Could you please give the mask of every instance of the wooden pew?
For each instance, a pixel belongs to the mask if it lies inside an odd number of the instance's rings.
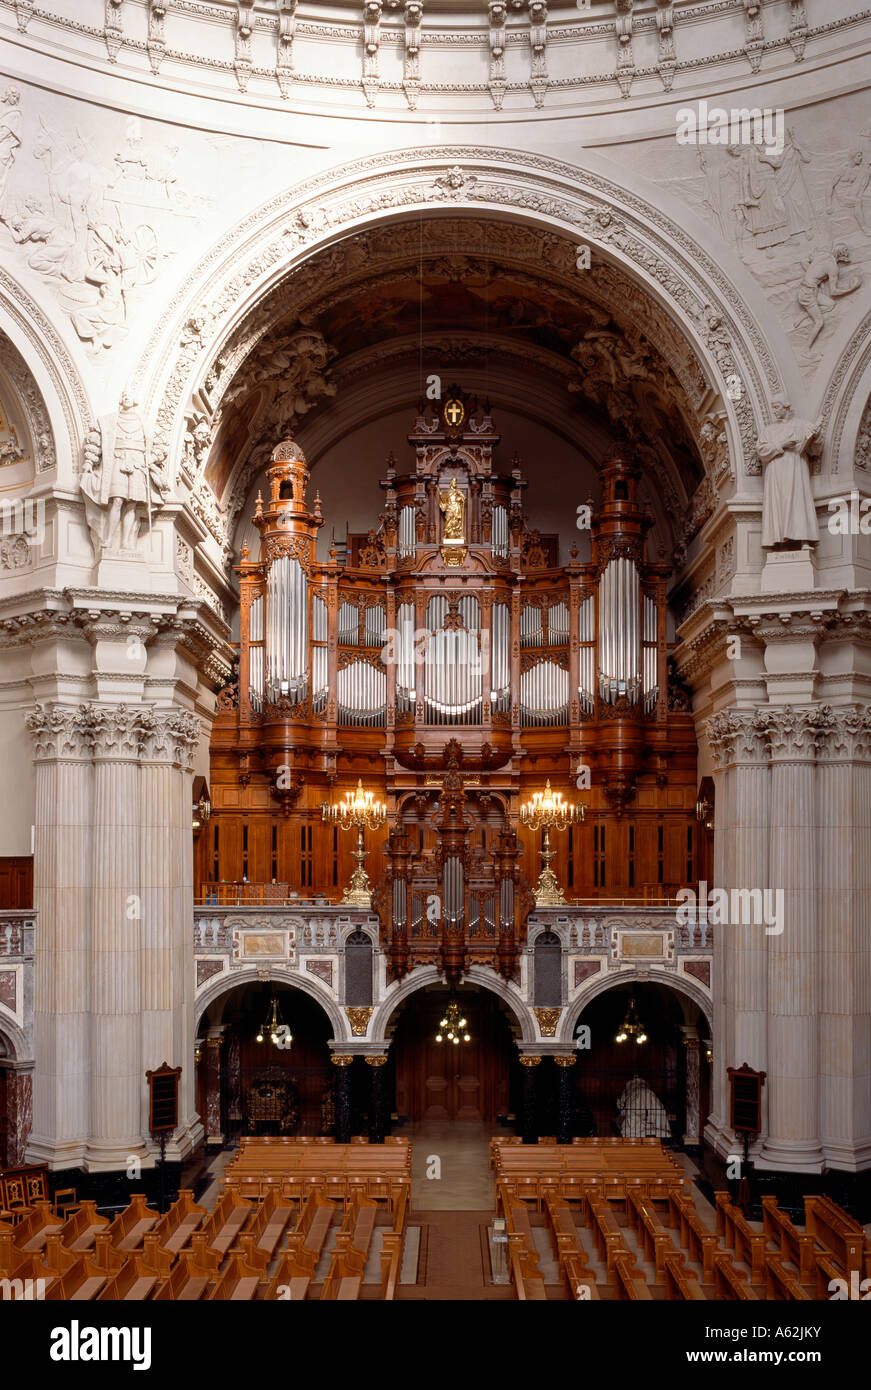
[[[843,1281],[846,1277],[843,1270],[831,1254],[817,1251],[815,1258],[815,1273],[816,1289],[815,1296],[817,1300],[829,1300],[832,1296],[831,1283],[835,1280]]]
[[[238,1199],[234,1193],[228,1192],[221,1197],[212,1213],[207,1219],[202,1229],[207,1245],[222,1255],[227,1251],[253,1213],[250,1205]]]
[[[99,1267],[90,1255],[84,1254],[73,1257],[73,1263],[64,1274],[54,1280],[45,1295],[46,1300],[83,1301],[95,1299],[111,1277],[110,1271],[104,1267]]]
[[[272,1189],[263,1201],[247,1227],[247,1233],[253,1236],[256,1248],[271,1257],[294,1211],[294,1203],[290,1200],[282,1197],[279,1191]]]
[[[518,1199],[511,1199],[506,1210],[506,1223],[508,1238],[508,1262],[517,1297],[522,1301],[542,1301],[546,1299],[544,1279],[539,1268],[539,1257],[533,1237],[528,1208],[524,1202]]]
[[[705,1228],[691,1198],[679,1193],[672,1193],[669,1199],[670,1226],[678,1228],[681,1248],[702,1268],[702,1286],[714,1284],[714,1259],[718,1246],[718,1236]],[[764,1240],[761,1236],[757,1239],[762,1242],[760,1249],[764,1249]]]
[[[77,1211],[72,1215],[68,1216],[64,1225],[62,1235],[63,1242],[66,1248],[77,1253],[82,1253],[91,1248],[98,1233],[108,1230],[109,1219],[101,1216],[97,1213],[95,1201],[84,1200],[79,1203]]]
[[[142,1243],[144,1235],[156,1225],[160,1218],[157,1211],[147,1206],[145,1194],[132,1194],[127,1208],[118,1215],[108,1228],[106,1233],[117,1250],[132,1252]]]
[[[624,1248],[613,1256],[613,1278],[616,1300],[652,1301],[652,1294],[641,1272],[638,1268],[630,1252]]]
[[[838,1261],[847,1278],[855,1269],[861,1276],[865,1262],[871,1274],[871,1257],[867,1257],[865,1233],[863,1229],[829,1198],[822,1196],[806,1196],[804,1200],[807,1232]]]
[[[735,1256],[750,1266],[752,1285],[759,1285],[765,1281],[765,1237],[752,1231],[740,1210],[731,1203],[727,1192],[719,1191],[715,1194],[717,1234],[722,1237],[727,1248],[734,1250]]]
[[[652,1207],[646,1200],[632,1193],[627,1201],[627,1212],[640,1244],[645,1260],[654,1265],[658,1281],[665,1273],[665,1259],[672,1254],[678,1254],[669,1233],[662,1228]]]
[[[156,1286],[169,1277],[174,1261],[174,1256],[160,1249],[153,1237],[147,1234],[143,1241],[143,1250],[129,1256],[120,1270],[108,1282],[97,1298],[101,1301],[139,1301],[148,1298]]]
[[[232,1254],[225,1268],[208,1296],[211,1300],[242,1301],[254,1299],[261,1279],[261,1272],[247,1264],[239,1254]]]
[[[192,1233],[207,1214],[205,1208],[194,1203],[192,1190],[181,1189],[176,1200],[153,1229],[162,1248],[172,1253],[176,1253],[184,1247]]]
[[[592,1230],[600,1258],[606,1265],[609,1276],[613,1277],[614,1262],[617,1255],[625,1254],[631,1258],[630,1252],[626,1248],[624,1236],[610,1207],[604,1201],[590,1200],[589,1209],[592,1220]]]
[[[667,1300],[698,1301],[706,1301],[706,1296],[694,1275],[685,1268],[682,1254],[673,1249],[663,1255],[663,1271]]]
[[[169,1277],[164,1280],[154,1295],[155,1301],[192,1301],[202,1299],[213,1276],[213,1271],[200,1265],[193,1251],[183,1251],[178,1256]]]
[[[753,1289],[746,1279],[734,1266],[731,1256],[728,1252],[720,1251],[714,1257],[714,1293],[717,1300],[731,1301],[758,1300],[759,1296]]]
[[[778,1245],[781,1257],[794,1263],[799,1268],[799,1282],[810,1287],[816,1287],[815,1235],[799,1232],[787,1215],[778,1209],[776,1196],[766,1195],[761,1198],[763,1213],[763,1233],[768,1241]]]
[[[15,1228],[15,1244],[20,1251],[26,1254],[33,1254],[42,1250],[49,1235],[60,1232],[64,1225],[64,1217],[56,1215],[49,1201],[37,1201],[28,1214],[19,1221]]]
[[[350,1300],[358,1298],[377,1214],[377,1204],[369,1198],[358,1198],[349,1205],[341,1231],[337,1234],[336,1243],[322,1293],[322,1299]]]
[[[813,1296],[799,1282],[794,1274],[786,1270],[780,1258],[768,1252],[765,1257],[765,1299],[781,1299],[793,1301],[802,1300],[810,1300]]]
[[[560,1271],[574,1297],[578,1298],[579,1287],[585,1284],[590,1292],[584,1296],[595,1300],[600,1297],[594,1276],[579,1240],[573,1216],[567,1201],[563,1198],[548,1195],[545,1200],[550,1223],[552,1242]]]

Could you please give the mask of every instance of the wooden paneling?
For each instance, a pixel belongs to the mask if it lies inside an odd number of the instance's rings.
[[[471,1043],[458,1045],[435,1043],[435,1033],[448,999],[447,993],[418,994],[412,1007],[404,1009],[393,1043],[396,1073],[396,1111],[413,1121],[472,1120],[491,1123],[510,1110],[510,1073],[516,1050],[507,1024],[496,1003],[485,994],[460,993],[458,999],[468,1021]]]
[[[0,909],[33,908],[33,856],[0,857]]]

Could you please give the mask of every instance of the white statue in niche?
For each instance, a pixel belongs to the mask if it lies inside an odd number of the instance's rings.
[[[775,420],[763,428],[756,446],[759,457],[765,467],[763,501],[762,545],[767,548],[796,549],[807,543],[815,544],[818,540],[818,528],[806,454],[811,451],[820,431],[820,424],[792,417],[789,404],[782,396],[771,402]]]
[[[627,1084],[617,1102],[618,1116],[618,1128],[622,1137],[633,1138],[671,1138],[671,1133],[666,1110],[651,1088],[640,1076],[636,1075]]]
[[[126,391],[122,396],[119,411],[101,418],[97,426],[91,430],[85,444],[85,465],[80,482],[85,504],[87,521],[98,561],[105,552],[131,554],[137,551],[141,522],[146,519],[150,531],[154,513],[161,505],[169,489],[166,471],[161,463],[152,458],[150,440],[144,423],[136,408],[136,403]]]

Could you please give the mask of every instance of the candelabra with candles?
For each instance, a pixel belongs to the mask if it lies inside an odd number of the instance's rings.
[[[533,793],[532,799],[520,807],[520,822],[534,831],[543,831],[541,852],[542,868],[535,890],[536,906],[557,906],[566,904],[566,900],[551,865],[556,853],[550,846],[550,830],[563,831],[570,825],[584,821],[584,809],[583,805],[567,803],[560,792],[553,792],[547,779],[545,791]]]
[[[357,829],[357,845],[353,855],[356,866],[342,897],[343,904],[371,907],[372,888],[364,866],[367,855],[364,837],[364,829],[375,830],[385,826],[387,815],[386,803],[375,800],[374,793],[365,791],[360,778],[355,791],[346,792],[344,800],[335,804],[321,803],[322,819],[345,830]]]

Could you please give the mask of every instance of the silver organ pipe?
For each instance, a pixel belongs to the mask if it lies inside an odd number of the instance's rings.
[[[514,884],[512,879],[508,877],[503,877],[500,882],[499,903],[499,909],[500,923],[509,926],[513,925],[514,917]]]
[[[284,555],[275,559],[270,567],[267,580],[267,624],[266,653],[267,689],[272,699],[284,695],[296,700],[304,699],[308,683],[308,580],[298,558]]]
[[[595,713],[595,609],[596,599],[594,594],[582,601],[579,608],[579,696],[582,710],[591,715]]]
[[[467,627],[458,629],[432,628],[432,623],[440,617],[442,622],[447,617],[448,607],[447,599],[438,594],[430,600],[427,611],[427,622],[432,634],[426,652],[426,692],[424,697],[427,723],[436,724],[478,724],[481,718],[483,665],[480,647],[480,607],[476,598],[468,594],[460,600],[459,611]]]
[[[463,917],[464,899],[464,874],[462,861],[456,856],[451,856],[445,860],[443,871],[443,915],[448,921],[453,923],[459,921]]]
[[[426,617],[426,624],[432,634],[441,628],[448,611],[448,599],[443,595],[433,595],[427,604]]]
[[[491,689],[496,698],[493,704],[494,711],[508,711],[510,706],[510,611],[507,604],[498,602],[493,605],[491,615],[491,664]]]
[[[314,594],[312,600],[312,680],[313,708],[317,713],[326,707],[328,691],[328,655],[327,651],[328,629],[327,604],[318,594]]]
[[[368,605],[364,611],[364,622],[363,645],[367,647],[382,647],[386,639],[386,611],[382,605]]]
[[[397,663],[396,702],[397,709],[403,712],[412,709],[415,686],[414,637],[415,623],[415,609],[413,603],[403,603],[399,605],[397,616],[397,649],[394,654]]]
[[[359,611],[356,605],[344,602],[339,606],[338,619],[338,630],[337,635],[339,645],[357,646],[359,639]]]
[[[569,640],[569,629],[570,617],[568,607],[563,601],[548,608],[548,646],[562,646],[567,644]]]
[[[415,554],[415,510],[413,506],[404,506],[400,509],[399,518],[398,552],[399,558],[406,558]]]
[[[521,724],[526,727],[560,725],[568,723],[569,692],[570,679],[568,671],[548,660],[538,662],[520,676],[520,702]]]
[[[491,533],[491,546],[493,556],[508,559],[509,551],[508,510],[504,505],[495,505],[492,512]]]
[[[641,684],[640,596],[640,579],[634,562],[625,556],[610,560],[601,577],[599,591],[600,611],[599,674],[600,698],[613,704],[619,696],[626,696],[632,703],[638,700]]]
[[[656,603],[650,596],[643,595],[643,685],[645,713],[650,713],[655,706],[658,698],[657,665],[657,638],[658,616]]]
[[[407,900],[407,882],[403,877],[398,876],[393,879],[392,894],[392,911],[394,927],[404,928],[406,922]]]
[[[543,641],[543,624],[541,608],[531,605],[527,605],[521,610],[520,621],[520,641],[522,647],[533,647],[540,646]]]
[[[263,599],[262,595],[253,599],[250,606],[249,625],[249,701],[255,711],[260,712],[263,707],[264,663],[263,638]]]
[[[357,725],[376,727],[384,725],[386,712],[386,674],[367,661],[359,660],[351,662],[337,672],[337,722],[342,726]]]

